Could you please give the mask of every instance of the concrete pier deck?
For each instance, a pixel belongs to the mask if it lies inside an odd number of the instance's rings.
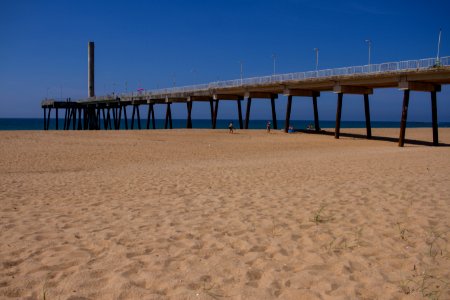
[[[359,66],[249,78],[214,82],[206,84],[146,91],[116,95],[95,96],[83,99],[60,101],[53,99],[46,99],[41,103],[44,110],[44,129],[48,129],[52,109],[55,109],[56,123],[58,118],[58,109],[65,109],[64,129],[102,129],[119,129],[122,118],[124,118],[126,128],[134,129],[135,117],[138,121],[138,128],[141,129],[139,105],[149,105],[146,128],[154,127],[154,105],[166,105],[166,117],[165,128],[172,128],[171,103],[186,103],[187,111],[186,128],[192,128],[191,113],[194,101],[205,101],[210,102],[212,128],[216,127],[217,114],[220,100],[237,101],[239,124],[240,129],[247,129],[250,117],[251,103],[253,99],[271,99],[273,126],[277,130],[277,118],[275,110],[275,103],[279,94],[288,96],[285,123],[285,129],[287,133],[289,126],[291,105],[293,97],[310,97],[313,101],[316,132],[320,132],[319,118],[317,103],[320,93],[329,92],[337,94],[337,104],[335,138],[340,137],[340,121],[344,94],[361,94],[364,101],[367,132],[367,138],[371,137],[369,98],[375,88],[397,88],[404,91],[399,146],[404,145],[407,116],[410,92],[429,92],[431,96],[433,135],[433,144],[438,146],[437,110],[436,99],[442,85],[450,84],[450,57],[443,57],[438,60],[433,58]],[[130,126],[129,127],[126,109],[130,105],[133,109]],[[241,104],[246,99],[245,123],[243,120]]]

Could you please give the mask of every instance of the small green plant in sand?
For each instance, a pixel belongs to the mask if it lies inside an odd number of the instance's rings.
[[[402,240],[407,241],[407,239],[406,235],[408,231],[409,230],[405,229],[407,228],[400,225],[403,223],[397,222],[397,226],[400,236]]]
[[[276,219],[272,217],[272,225],[270,233],[272,237],[273,238],[277,237],[281,235],[281,231],[280,227],[275,220]]]
[[[438,276],[425,272],[421,274],[414,273],[414,275],[400,282],[399,285],[400,288],[403,293],[408,295],[410,294],[419,293],[422,297],[430,299],[435,300],[441,299],[441,295],[443,291],[447,290],[449,286],[449,282],[443,277]]]
[[[327,251],[331,253],[337,253],[348,250],[352,250],[361,246],[361,240],[362,232],[363,228],[356,228],[351,238],[348,238],[344,236],[336,237],[326,246]]]
[[[315,211],[312,219],[310,220],[313,222],[317,225],[321,223],[323,223],[327,222],[331,220],[331,217],[324,215],[324,210],[326,207],[326,205],[324,204],[320,206],[320,208],[316,211]]]
[[[430,230],[430,231],[426,240],[427,245],[429,245],[429,253],[430,257],[434,258],[438,255],[444,256],[444,253],[446,242],[446,234],[444,233],[440,233],[434,230]]]
[[[46,278],[44,283],[42,287],[42,299],[45,300],[46,300],[47,296],[47,288],[48,278]]]
[[[200,281],[202,282],[202,291],[209,296],[214,299],[218,299],[226,297],[231,297],[228,295],[219,287],[213,282],[211,276],[207,275],[200,277]],[[199,296],[199,294],[196,295]]]

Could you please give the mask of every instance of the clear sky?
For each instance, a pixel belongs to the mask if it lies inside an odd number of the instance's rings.
[[[286,0],[228,0],[206,1],[193,0],[139,1],[74,1],[11,1],[1,0],[0,8],[0,117],[42,117],[40,102],[44,97],[69,97],[73,99],[87,97],[87,42],[92,39],[95,43],[96,94],[131,91],[141,87],[147,89],[203,83],[240,77],[240,61],[242,61],[244,77],[270,75],[273,71],[272,53],[276,54],[276,73],[314,70],[315,66],[314,47],[319,48],[319,68],[331,68],[366,64],[368,59],[367,39],[372,40],[372,63],[436,57],[438,33],[442,27],[441,57],[450,55],[450,1],[389,0],[367,1],[362,0],[340,1]],[[402,94],[397,89],[376,90],[371,100],[372,121],[400,121]],[[410,99],[409,121],[431,121],[430,94],[414,92]],[[364,120],[362,96],[344,96],[343,120]],[[337,95],[323,92],[319,100],[320,119],[331,120],[335,118]],[[438,120],[450,122],[450,87],[445,87],[438,95]],[[306,99],[295,99],[293,106],[292,119],[312,119],[312,103]],[[270,102],[259,99],[252,104],[252,119],[270,119]],[[236,103],[221,103],[219,118],[236,118]],[[208,105],[194,103],[193,118],[209,118]],[[280,97],[276,104],[279,119],[285,118],[286,98]],[[186,106],[180,104],[173,107],[173,118],[186,118]],[[163,117],[163,107],[156,108],[157,117]]]

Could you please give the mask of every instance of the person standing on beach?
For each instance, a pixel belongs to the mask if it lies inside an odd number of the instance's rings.
[[[266,126],[267,132],[270,133],[271,127],[271,122],[269,121],[267,121]]]
[[[233,122],[230,122],[228,127],[229,129],[229,133],[232,133],[230,134],[234,133],[234,129]]]

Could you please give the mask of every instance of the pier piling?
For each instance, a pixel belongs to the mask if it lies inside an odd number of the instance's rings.
[[[339,140],[340,132],[341,113],[342,111],[343,93],[338,93],[337,109],[336,114],[335,134],[335,138]]]
[[[317,93],[313,93],[312,99],[313,101],[314,120],[315,124],[315,131],[318,132],[321,130],[320,127],[318,111],[317,98]]]
[[[371,130],[370,111],[369,104],[369,96],[368,94],[364,94],[364,101],[365,115],[366,129],[367,135],[367,139],[371,139],[372,135]]]
[[[438,138],[438,130],[437,111],[437,106],[436,91],[432,91],[431,94],[431,100],[432,120],[432,124],[433,140],[433,144],[434,146],[438,146],[439,143]]]
[[[284,132],[287,133],[289,129],[290,125],[290,119],[292,103],[292,96],[290,95],[288,95],[287,105],[286,114],[285,125]]]
[[[247,100],[246,114],[245,121],[245,125],[244,129],[248,129],[249,125],[250,112],[251,106],[252,98],[248,97]]]
[[[404,90],[403,104],[402,107],[402,114],[400,127],[399,146],[402,147],[404,146],[405,135],[406,127],[407,117],[409,102],[410,90]]]

